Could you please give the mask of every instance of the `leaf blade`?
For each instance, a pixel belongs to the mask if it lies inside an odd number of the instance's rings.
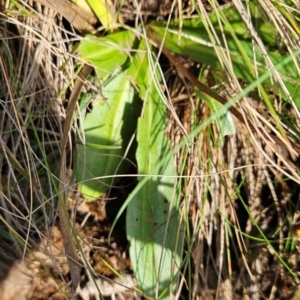
[[[136,155],[139,170],[139,174],[147,174],[151,177],[132,199],[128,205],[126,220],[127,236],[131,243],[130,250],[130,256],[135,275],[142,290],[150,297],[161,297],[161,299],[169,299],[169,293],[173,292],[177,283],[181,258],[182,243],[183,237],[179,217],[179,197],[172,198],[176,184],[174,161],[174,156],[169,157],[159,169],[159,176],[150,176],[151,172],[169,152],[170,144],[165,135],[166,125],[166,108],[160,97],[148,68],[137,64],[144,70],[148,70],[142,87],[140,87],[140,92],[143,97],[145,102],[144,113],[143,117],[138,120],[138,128],[137,135],[138,147]],[[146,59],[140,58],[146,67],[149,64]]]
[[[136,123],[137,113],[135,109],[138,109],[135,99],[135,93],[133,88],[128,80],[123,73],[119,73],[106,81],[102,92],[105,98],[98,94],[93,101],[93,106],[91,111],[87,113],[82,125],[85,138],[85,145],[78,144],[76,154],[76,164],[75,175],[77,179],[79,188],[86,199],[91,201],[99,197],[106,192],[116,179],[112,178],[116,174],[124,174],[130,165],[123,157],[128,143],[135,129]],[[95,179],[93,178],[111,176],[111,178]]]

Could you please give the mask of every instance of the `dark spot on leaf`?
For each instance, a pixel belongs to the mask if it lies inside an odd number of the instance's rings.
[[[167,204],[168,202],[168,200],[167,199],[162,200],[165,201],[163,202]]]
[[[136,222],[137,221],[140,219],[136,218]]]
[[[152,224],[155,226],[158,224],[155,222]]]

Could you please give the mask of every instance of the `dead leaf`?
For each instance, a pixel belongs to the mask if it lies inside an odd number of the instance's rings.
[[[35,0],[35,2],[39,3],[45,6],[50,8],[60,14],[76,29],[81,32],[92,32],[96,29],[92,26],[97,23],[97,18],[92,10],[88,10],[78,6],[70,1],[62,0]]]

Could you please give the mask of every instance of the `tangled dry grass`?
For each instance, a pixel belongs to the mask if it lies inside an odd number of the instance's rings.
[[[39,2],[19,1],[20,6],[14,5],[1,11],[0,94],[0,148],[1,252],[1,299],[11,299],[18,295],[18,299],[65,299],[71,297],[68,265],[64,254],[61,234],[57,226],[57,200],[62,133],[68,101],[76,76],[77,57],[72,54],[74,43],[81,37],[56,9],[43,6]],[[237,125],[237,134],[221,140],[215,122],[198,134],[190,145],[181,149],[177,156],[179,174],[184,175],[182,193],[183,197],[182,213],[188,224],[190,234],[186,247],[192,266],[188,277],[187,266],[182,269],[184,276],[178,294],[183,297],[190,292],[193,299],[243,299],[241,295],[249,299],[292,299],[297,291],[299,282],[299,252],[291,237],[291,225],[299,222],[299,159],[293,159],[287,151],[276,148],[243,125]],[[97,288],[106,296],[121,293],[128,299],[142,297],[133,288],[135,284],[126,250],[126,242],[118,242],[124,232],[117,234],[112,244],[108,244],[109,223],[105,223],[105,205],[103,199],[93,206],[88,206],[80,200],[80,196],[71,188],[73,202],[68,207],[80,240],[81,250],[81,261],[86,271],[81,276],[81,289],[76,297],[86,299],[97,298]],[[174,145],[210,115],[210,110],[199,98],[191,87],[168,69],[166,73],[167,85],[176,117],[171,112],[168,133]],[[262,104],[254,98],[247,97],[240,104],[239,109],[252,116],[255,123],[256,111],[261,118],[269,120],[269,116]],[[123,7],[124,19],[135,20],[136,16],[131,2]],[[106,293],[101,275],[114,280],[108,287],[112,291]],[[123,282],[116,282],[113,270],[125,274]],[[72,170],[72,149],[70,145],[66,164]],[[293,115],[299,124],[297,112],[291,107],[282,113]],[[161,18],[172,3],[166,2],[161,9]],[[190,14],[191,6],[184,0],[183,10]],[[220,93],[228,93],[229,87],[225,84],[220,88]],[[213,87],[209,70],[206,76],[207,84]],[[70,178],[70,185],[73,189],[76,185]],[[281,103],[279,98],[276,106],[281,109]],[[96,274],[98,282],[92,281]],[[76,123],[71,131],[76,131]]]

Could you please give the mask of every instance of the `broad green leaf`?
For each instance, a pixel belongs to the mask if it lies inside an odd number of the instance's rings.
[[[132,49],[134,45],[135,38],[135,34],[131,31],[123,31],[110,34],[104,37],[96,37],[92,35],[87,35],[81,42],[79,49],[80,54],[82,59],[87,62],[92,63],[96,70],[98,77],[102,79],[117,69],[121,69],[127,66],[125,64],[130,58]]]
[[[170,144],[166,137],[165,133],[167,122],[165,106],[157,90],[151,75],[151,69],[145,52],[141,51],[134,58],[132,66],[136,66],[136,73],[133,68],[129,71],[140,85],[140,93],[145,102],[144,113],[138,122],[137,140],[138,146],[136,155],[139,174],[147,175],[151,177],[136,194],[127,206],[126,226],[128,239],[130,240],[130,256],[134,272],[139,285],[145,294],[150,297],[158,297],[162,299],[170,299],[170,293],[174,292],[177,284],[181,259],[183,235],[180,224],[179,197],[173,196],[176,185],[176,179],[168,176],[175,176],[174,157],[165,158],[170,150]],[[159,169],[158,176],[150,176],[152,171],[162,160],[166,160]],[[158,78],[158,73],[156,73],[154,77]]]
[[[179,21],[173,21],[168,26],[164,23],[149,26],[148,31],[149,36],[159,42],[165,38],[164,43],[165,47],[179,54],[187,55],[194,61],[210,65],[216,69],[222,70],[223,68],[218,59],[215,46],[220,48],[223,46],[217,46],[212,44],[209,34],[204,27],[202,18],[198,17],[190,20],[185,20],[181,29],[179,29]],[[260,52],[257,46],[252,43],[250,36],[241,18],[234,7],[230,7],[220,11],[233,23],[234,29],[225,26],[225,34],[228,47],[230,51],[232,64],[234,72],[237,76],[249,83],[251,83],[268,70],[264,57]],[[289,92],[292,96],[298,108],[300,108],[300,102],[299,75],[293,61],[288,64],[282,65],[278,72]],[[259,18],[259,23],[258,31],[262,39],[266,39],[266,44],[270,46],[276,44],[275,36],[270,34],[270,28],[266,27]],[[285,97],[285,93],[281,89],[279,84],[274,84],[273,80],[270,78],[264,82],[264,86],[275,93]],[[288,54],[282,54],[269,48],[268,55],[274,65],[278,65]],[[210,18],[216,32],[222,42],[222,34],[217,21],[216,14],[211,13]],[[238,30],[235,38],[233,34],[233,29]],[[258,73],[256,78],[255,65],[257,68]]]
[[[98,95],[90,100],[89,107],[86,111],[85,116],[81,113],[82,127],[85,139],[85,145],[78,144],[76,151],[76,163],[75,174],[80,190],[86,199],[91,201],[99,197],[109,189],[117,180],[112,178],[115,174],[124,174],[130,165],[129,161],[130,157],[124,160],[122,159],[129,141],[136,127],[137,117],[139,108],[136,102],[135,92],[129,81],[124,74],[120,73],[115,75],[105,82],[102,93],[105,99]],[[110,178],[102,179],[94,179],[95,177],[111,176]]]

